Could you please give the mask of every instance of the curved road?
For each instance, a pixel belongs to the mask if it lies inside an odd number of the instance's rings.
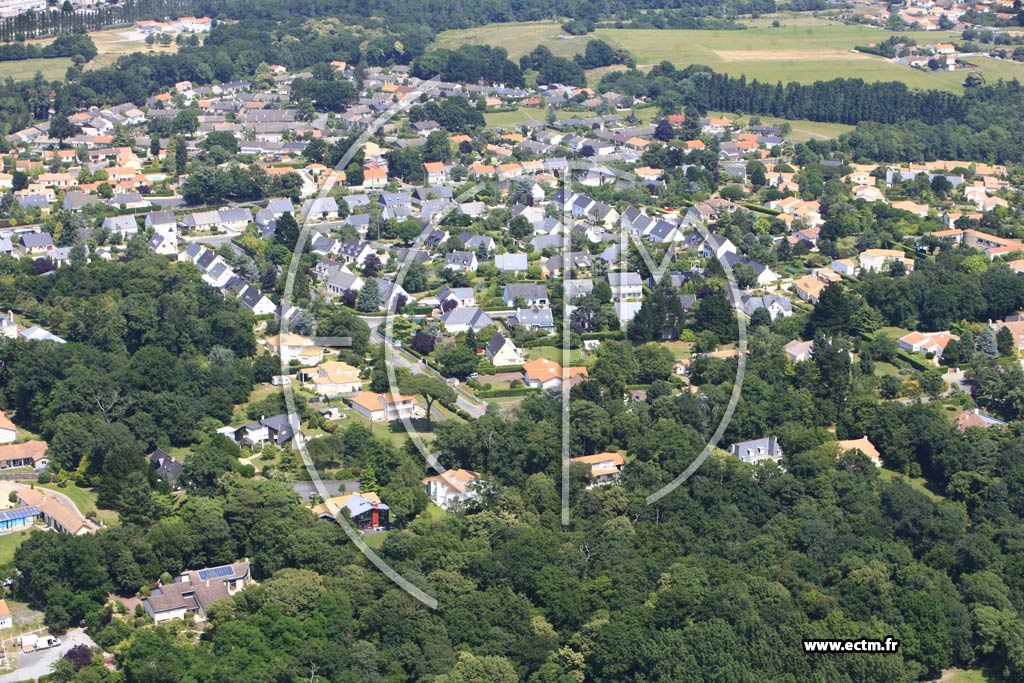
[[[395,363],[414,373],[431,375],[445,382],[446,378],[435,370],[407,352],[393,345]],[[479,418],[486,413],[487,404],[468,392],[460,386],[454,386],[457,407],[465,411],[474,418]],[[371,334],[370,339],[371,343],[389,343],[384,337],[380,329],[385,320],[384,316],[357,316],[369,326]]]
[[[19,668],[10,673],[0,676],[0,683],[20,683],[25,681],[34,680],[51,673],[53,665],[69,650],[73,647],[83,643],[95,649],[96,645],[83,629],[72,629],[59,638],[63,641],[60,646],[23,654],[19,652],[15,654]]]

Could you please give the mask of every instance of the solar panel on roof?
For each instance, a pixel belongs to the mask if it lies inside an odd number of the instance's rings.
[[[0,522],[18,519],[22,519],[29,516],[39,516],[40,514],[39,510],[33,506],[0,512]]]
[[[205,581],[206,580],[224,577],[232,575],[234,571],[230,565],[201,570],[198,573],[200,579]]]

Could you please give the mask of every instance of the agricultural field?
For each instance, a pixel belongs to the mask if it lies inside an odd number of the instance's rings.
[[[99,69],[113,64],[121,56],[136,52],[149,52],[172,53],[177,51],[177,45],[173,43],[168,46],[147,46],[141,33],[129,28],[120,28],[89,33],[97,47],[98,55],[84,66],[86,70]],[[12,78],[16,80],[25,80],[33,78],[38,71],[48,80],[63,79],[68,68],[72,63],[69,58],[41,58],[18,61],[0,62],[0,79]],[[52,42],[52,38],[30,41],[41,46]]]
[[[802,120],[790,120],[762,115],[758,117],[763,125],[778,125],[787,122],[791,128],[791,132],[787,137],[795,142],[804,142],[814,139],[830,139],[835,138],[842,134],[853,130],[854,126],[837,123],[831,123]],[[724,112],[710,112],[711,115],[728,117],[733,119],[737,125],[744,125],[750,122],[746,117],[737,117],[733,114]]]
[[[681,67],[690,64],[705,64],[720,72],[767,81],[788,81],[809,82],[834,78],[838,75],[870,81],[898,80],[913,88],[933,88],[960,92],[966,71],[930,73],[895,64],[876,56],[853,52],[855,46],[875,43],[892,34],[869,26],[846,25],[833,20],[803,14],[781,13],[745,22],[750,28],[738,31],[627,29],[601,28],[589,36],[567,36],[555,22],[541,22],[498,24],[465,30],[447,31],[438,36],[439,47],[454,47],[462,44],[483,43],[504,47],[514,60],[530,51],[538,44],[544,44],[556,55],[569,56],[582,51],[587,40],[595,36],[630,51],[643,69],[666,59]],[[1024,78],[1024,64],[981,58],[969,60],[978,66],[988,80]],[[949,41],[957,34],[946,32],[908,32],[900,32],[922,44]],[[591,74],[590,81],[595,82],[601,74]]]

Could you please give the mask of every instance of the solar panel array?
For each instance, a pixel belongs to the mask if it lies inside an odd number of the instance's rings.
[[[198,574],[200,579],[204,581],[234,575],[233,566],[227,565],[225,566],[199,570]]]
[[[29,516],[39,516],[40,512],[37,508],[32,506],[0,512],[0,522],[23,519]]]

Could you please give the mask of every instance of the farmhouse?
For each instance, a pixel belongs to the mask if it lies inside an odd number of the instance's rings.
[[[57,531],[70,535],[77,536],[95,533],[98,528],[96,524],[82,516],[79,512],[52,495],[33,488],[24,488],[17,491],[16,496],[19,502],[24,506],[37,509],[48,526]]]
[[[0,470],[22,467],[28,467],[39,470],[46,468],[49,462],[46,454],[48,446],[47,442],[38,440],[0,446]]]

